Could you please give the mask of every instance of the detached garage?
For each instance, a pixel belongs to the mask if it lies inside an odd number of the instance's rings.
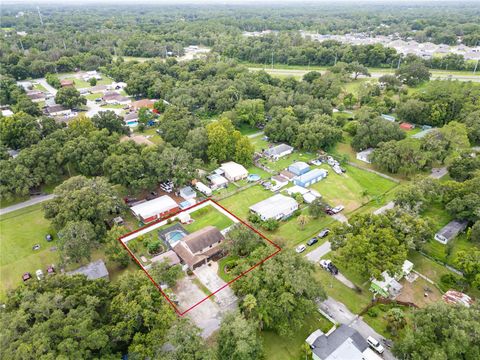
[[[131,210],[135,217],[144,223],[148,223],[162,218],[175,213],[179,211],[179,207],[177,203],[170,197],[167,194],[149,201],[147,201],[132,207]]]
[[[315,169],[313,170],[308,172],[302,175],[297,177],[293,180],[294,184],[303,187],[308,187],[320,181],[325,178],[328,174],[327,170],[321,169]]]

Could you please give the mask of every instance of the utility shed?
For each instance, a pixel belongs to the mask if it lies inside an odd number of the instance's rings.
[[[82,274],[86,276],[88,280],[93,280],[102,278],[109,280],[109,274],[107,269],[103,260],[102,259],[92,262],[73,271],[67,272],[67,275],[73,275]]]
[[[454,239],[459,233],[463,232],[466,228],[468,223],[467,221],[459,220],[453,220],[445,226],[438,232],[434,235],[435,240],[443,244],[447,244],[450,240]]]
[[[254,205],[250,207],[250,211],[260,216],[260,218],[264,221],[271,219],[277,220],[286,218],[292,215],[298,208],[298,203],[292,198],[281,194],[277,194],[273,196]]]
[[[179,207],[177,203],[170,197],[167,195],[165,195],[142,203],[132,207],[131,210],[136,217],[141,221],[145,223],[148,223],[174,213],[178,211]]]
[[[226,163],[222,164],[220,168],[223,170],[224,176],[226,178],[230,181],[237,181],[245,178],[248,176],[248,172],[245,168],[245,167],[237,163],[231,161]]]
[[[303,162],[299,161],[301,162],[296,162],[291,165],[288,167],[288,171],[298,176],[302,175],[310,171],[310,167],[307,163]]]
[[[298,186],[307,187],[318,182],[319,181],[325,178],[328,174],[327,170],[321,169],[315,169],[313,170],[308,172],[295,178],[294,177],[293,183]]]

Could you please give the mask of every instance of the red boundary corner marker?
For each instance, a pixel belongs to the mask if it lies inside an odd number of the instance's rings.
[[[281,247],[266,237],[261,233],[235,215],[215,201],[209,198],[203,201],[174,214],[171,215],[166,218],[157,220],[134,231],[128,233],[118,238],[118,240],[127,251],[133,259],[140,267],[154,285],[161,293],[173,308],[178,315],[182,316],[214,295],[223,289],[239,279],[257,267],[277,254],[281,251]],[[122,239],[154,225],[162,221],[168,220],[170,218],[177,215],[182,212],[198,206],[209,201],[210,201],[224,210],[234,217],[241,223],[249,228],[277,249],[274,252],[239,275],[195,304],[186,310],[181,312],[173,302],[169,298],[161,288],[155,281],[129,248],[126,244],[123,243]]]

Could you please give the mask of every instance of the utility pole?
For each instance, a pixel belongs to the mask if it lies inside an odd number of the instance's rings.
[[[271,67],[273,70],[274,62],[274,54],[272,50],[271,61]]]
[[[477,74],[476,73],[478,67],[479,61],[478,59],[475,65],[475,67],[473,73],[473,74]]]
[[[401,61],[401,55],[398,60],[397,69],[399,69]]]

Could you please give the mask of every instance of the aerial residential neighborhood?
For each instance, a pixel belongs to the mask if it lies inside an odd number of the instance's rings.
[[[480,8],[475,1],[429,0],[340,2],[309,1],[223,2],[215,0],[76,3],[40,0],[35,3],[20,0],[2,2],[0,69],[0,358],[7,359],[318,360],[471,360],[480,358]]]

